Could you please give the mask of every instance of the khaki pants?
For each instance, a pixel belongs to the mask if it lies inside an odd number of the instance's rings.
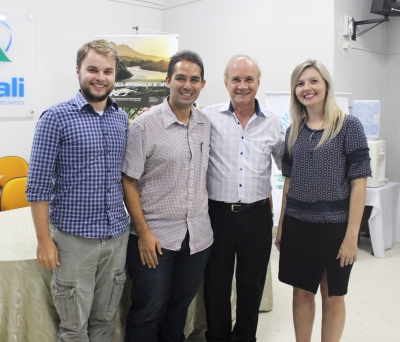
[[[123,290],[126,278],[125,268],[126,258],[126,251],[129,234],[129,229],[121,235],[114,238],[96,239],[80,237],[68,234],[51,225],[51,231],[53,240],[58,249],[60,265],[53,273],[51,284],[51,292],[55,306],[60,317],[59,332],[59,341],[88,342],[103,342],[112,341],[115,325],[115,315]]]

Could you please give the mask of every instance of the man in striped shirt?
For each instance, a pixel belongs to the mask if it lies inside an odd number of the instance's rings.
[[[184,341],[183,331],[188,308],[197,291],[200,284],[213,240],[213,236],[208,213],[208,199],[206,187],[206,174],[208,166],[210,143],[210,120],[192,105],[205,85],[203,64],[201,59],[196,53],[189,51],[182,51],[172,56],[168,69],[166,82],[170,90],[170,96],[162,103],[135,119],[129,128],[123,170],[124,201],[132,219],[132,233],[129,239],[127,259],[129,273],[133,281],[131,296],[132,304],[127,319],[127,342]]]
[[[280,169],[284,146],[284,133],[278,117],[261,106],[255,97],[259,87],[261,73],[255,61],[246,55],[236,55],[230,60],[225,71],[225,85],[231,101],[204,108],[203,111],[212,122],[210,160],[207,178],[207,186],[209,197],[209,212],[214,235],[214,241],[205,274],[205,300],[208,330],[206,336],[208,342],[225,341],[254,342],[256,338],[259,308],[264,287],[272,242],[272,218],[269,198],[272,189],[270,180],[272,156]],[[236,271],[237,299],[236,321],[232,331],[231,304],[230,300],[235,261],[235,256],[237,261]]]

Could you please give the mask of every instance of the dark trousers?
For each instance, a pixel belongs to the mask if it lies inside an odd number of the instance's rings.
[[[205,302],[208,330],[205,335],[208,342],[221,341],[256,341],[256,334],[260,304],[264,287],[272,243],[272,228],[273,224],[269,200],[266,203],[249,211],[236,213],[219,206],[213,201],[209,201],[209,212],[214,235],[214,239],[209,260],[206,268],[204,281],[205,291]],[[230,303],[232,281],[234,270],[235,254],[237,259],[236,273],[237,295],[236,323],[232,331],[231,302]]]
[[[158,265],[155,269],[151,269],[141,263],[138,248],[138,237],[131,234],[128,245],[127,261],[129,274],[133,282],[131,294],[132,304],[127,319],[127,327],[126,342],[181,342],[185,340],[183,332],[187,314],[187,310],[197,291],[203,277],[204,271],[210,252],[210,248],[200,252],[190,255],[188,232],[179,251],[174,251],[162,249],[162,255],[158,255]]]

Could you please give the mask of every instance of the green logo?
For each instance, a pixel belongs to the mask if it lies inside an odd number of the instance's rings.
[[[277,181],[277,182],[284,183],[286,177],[285,177],[281,174],[275,174],[274,177],[276,177]]]
[[[4,21],[0,20],[0,26],[4,26],[5,27],[7,31],[6,36],[8,36],[8,41],[5,48],[3,50],[3,42],[0,42],[0,62],[11,62],[11,60],[7,57],[6,53],[7,53],[11,45],[12,41],[12,35],[10,26],[6,23]]]

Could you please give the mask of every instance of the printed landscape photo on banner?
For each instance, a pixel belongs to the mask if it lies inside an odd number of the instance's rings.
[[[121,108],[128,113],[129,119],[131,122],[143,107],[148,107],[160,104],[169,94],[169,88],[167,88],[165,80],[170,57],[178,51],[178,36],[109,36],[104,38],[110,40],[115,46],[120,58],[120,62],[117,70],[115,86],[111,95]]]

